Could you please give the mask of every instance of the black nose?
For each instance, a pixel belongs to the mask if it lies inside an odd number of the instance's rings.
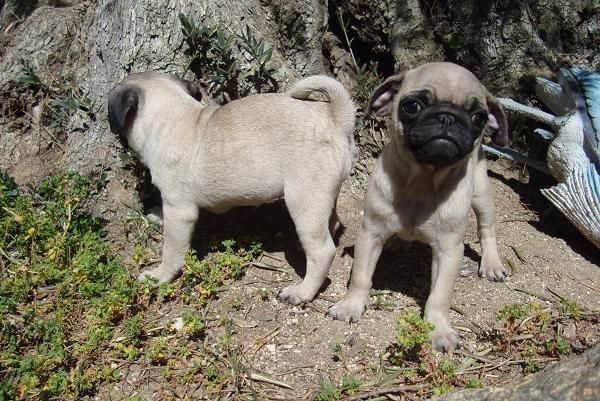
[[[438,120],[445,126],[443,127],[447,127],[455,122],[455,117],[449,114],[441,114],[438,116]]]

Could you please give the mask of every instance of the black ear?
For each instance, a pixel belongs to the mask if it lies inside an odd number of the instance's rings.
[[[495,96],[488,93],[486,99],[487,105],[489,110],[488,123],[485,129],[486,135],[490,136],[494,143],[499,146],[506,146],[509,141],[507,119],[502,106]]]
[[[189,81],[183,80],[182,81],[186,90],[188,94],[189,94],[195,99],[198,101],[202,101],[203,94],[199,86],[195,83]]]
[[[379,116],[389,115],[392,109],[394,95],[396,95],[401,85],[405,73],[400,73],[402,74],[392,76],[387,79],[375,89],[369,101],[367,110],[365,114],[365,118],[369,116],[373,112]]]
[[[141,91],[138,87],[119,85],[110,92],[108,100],[108,116],[110,128],[112,132],[119,135],[123,135],[131,122],[135,116],[141,96]]]

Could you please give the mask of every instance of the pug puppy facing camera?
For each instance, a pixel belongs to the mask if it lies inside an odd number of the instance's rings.
[[[163,202],[162,212],[151,217],[157,222],[162,220],[164,235],[162,261],[158,267],[141,272],[139,279],[153,278],[159,284],[172,281],[181,271],[200,209],[221,213],[238,206],[254,206],[284,198],[306,256],[306,274],[302,282],[282,289],[278,298],[293,304],[311,301],[324,280],[335,254],[332,232],[337,223],[335,204],[343,181],[350,173],[356,153],[353,135],[355,120],[355,108],[349,95],[342,85],[331,77],[313,76],[299,81],[286,93],[256,95],[236,100],[222,106],[205,105],[198,101],[200,92],[194,84],[167,74],[144,72],[129,75],[109,93],[108,112],[111,130],[120,136],[150,170],[153,182],[160,191]]]
[[[449,352],[457,347],[460,337],[450,325],[449,314],[453,290],[463,256],[465,235],[470,209],[475,211],[482,253],[479,274],[493,281],[504,281],[509,272],[501,262],[497,251],[492,190],[488,181],[486,161],[481,145],[486,136],[499,145],[505,145],[508,139],[506,118],[501,106],[471,72],[455,64],[444,62],[429,63],[389,78],[373,91],[366,114],[374,113],[381,116],[391,115],[390,142],[384,149],[372,174],[366,196],[362,225],[356,240],[353,266],[349,287],[344,299],[330,308],[329,314],[336,319],[350,322],[359,320],[368,302],[373,274],[384,244],[394,235],[405,241],[420,241],[429,244],[432,250],[431,283],[430,294],[425,305],[424,318],[435,326],[429,338],[436,349]]]

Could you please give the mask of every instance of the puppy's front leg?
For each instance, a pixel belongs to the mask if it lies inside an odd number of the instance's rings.
[[[364,222],[355,244],[355,252],[350,284],[344,299],[334,305],[329,309],[329,313],[334,319],[343,320],[347,322],[355,322],[359,320],[369,300],[369,294],[372,284],[372,277],[385,242],[387,238],[383,233],[374,230]]]
[[[486,277],[491,281],[505,281],[510,272],[502,263],[498,254],[495,225],[493,189],[489,183],[489,179],[487,173],[487,163],[482,150],[480,150],[479,158],[474,173],[474,194],[472,206],[477,218],[478,234],[480,239],[482,256],[479,271],[480,277]]]
[[[430,335],[430,339],[436,350],[448,352],[454,350],[460,341],[460,337],[452,328],[449,321],[449,313],[453,292],[464,250],[463,239],[463,235],[445,235],[432,244],[432,262],[431,291],[426,303],[424,315],[425,320],[433,324],[435,328]]]
[[[190,242],[196,220],[198,216],[198,209],[196,205],[189,204],[187,205],[178,204],[176,205],[163,201],[164,233],[164,240],[162,260],[161,264],[156,268],[147,270],[141,273],[138,277],[138,281],[144,281],[146,277],[158,280],[157,285],[170,282],[179,274],[184,263],[185,255],[190,246]]]

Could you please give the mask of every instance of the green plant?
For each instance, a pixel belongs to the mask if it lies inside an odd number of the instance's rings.
[[[204,335],[206,327],[202,315],[196,312],[185,312],[182,317],[185,327],[187,333],[193,338],[198,338]]]
[[[431,354],[431,346],[428,337],[433,328],[431,324],[425,321],[415,312],[411,310],[405,310],[397,321],[396,332],[396,342],[393,348],[393,361],[401,365],[406,361],[418,361],[425,355]]]
[[[454,361],[450,358],[446,356],[444,356],[440,362],[438,366],[441,373],[446,376],[454,376],[456,371],[456,365]]]
[[[260,93],[277,89],[277,84],[272,75],[277,71],[268,66],[273,54],[273,49],[269,47],[262,38],[258,39],[253,35],[249,26],[239,35],[229,32],[220,25],[212,26],[200,26],[180,12],[179,17],[185,42],[187,46],[185,53],[190,60],[184,70],[183,76],[190,70],[199,78],[207,77],[212,84],[211,89],[213,94],[218,96],[222,95],[226,101],[248,95],[252,91]],[[242,65],[238,60],[241,53],[247,54],[250,60]]]
[[[7,173],[0,171],[0,371],[4,372],[0,385],[0,399],[83,399],[96,397],[99,389],[119,379],[121,364],[135,363],[142,354],[152,364],[164,366],[163,374],[169,380],[182,380],[186,370],[177,369],[176,361],[202,355],[203,340],[207,334],[202,310],[183,313],[184,335],[170,333],[168,325],[149,327],[147,312],[167,301],[180,303],[186,309],[197,308],[216,295],[223,284],[240,277],[251,260],[263,252],[260,243],[248,243],[247,251],[232,240],[224,241],[201,261],[190,253],[183,279],[154,289],[151,285],[137,282],[114,252],[104,233],[104,222],[84,212],[93,209],[98,183],[73,172],[67,172],[51,178],[34,188],[19,188]],[[222,361],[208,356],[197,363],[202,372],[201,384],[217,393],[222,383],[233,381]],[[231,331],[215,341],[223,354],[231,353],[235,333]],[[146,259],[148,243],[137,252],[139,259]],[[171,347],[168,334],[177,337],[178,347]],[[118,368],[113,367],[115,358],[121,361]]]
[[[583,0],[581,6],[582,6],[582,10],[585,14],[592,15],[596,13],[600,10],[600,0]]]
[[[342,348],[341,344],[337,343],[334,345],[333,352],[333,358],[335,362],[342,360],[343,355],[342,354]]]
[[[559,311],[561,315],[568,318],[577,319],[581,316],[579,311],[580,307],[577,301],[561,297],[559,301]]]
[[[529,360],[525,363],[524,370],[524,372],[527,373],[535,373],[541,370],[540,364],[535,361]]]
[[[471,378],[468,383],[467,386],[469,388],[473,389],[478,388],[482,388],[483,386],[483,382],[478,378]]]
[[[350,37],[348,33],[350,21],[350,19],[344,20],[343,11],[341,7],[337,7],[336,15],[338,23],[342,30],[346,44],[350,53],[354,69],[353,73],[353,77],[356,83],[353,89],[353,95],[365,110],[366,102],[368,101],[375,86],[381,82],[382,77],[378,70],[378,62],[370,61],[367,63],[359,63],[353,51],[352,46],[354,39]]]
[[[569,342],[562,337],[557,334],[554,338],[545,344],[546,349],[550,355],[554,356],[567,355],[570,353],[571,348]]]
[[[319,391],[316,397],[316,401],[336,401],[340,400],[340,394],[335,383],[325,379],[321,379],[319,383]]]
[[[42,77],[31,63],[23,58],[17,60],[21,74],[16,81],[26,89],[30,90],[39,108],[39,118],[37,122],[43,126],[47,127],[60,133],[65,133],[71,117],[76,113],[80,113],[85,116],[90,120],[95,119],[94,104],[89,98],[83,95],[81,89],[73,84],[74,79],[61,76],[57,78],[48,74],[48,77]],[[52,133],[48,132],[52,137],[53,141],[57,139]]]
[[[66,172],[45,181],[36,188],[25,190],[16,187],[13,180],[4,173],[0,174],[0,284],[0,370],[6,372],[2,393],[10,395],[19,392],[23,398],[38,397],[67,397],[76,398],[81,394],[92,392],[98,384],[115,379],[115,370],[95,363],[97,356],[102,354],[114,334],[114,330],[130,313],[130,308],[136,296],[137,285],[103,239],[102,222],[83,212],[84,206],[96,189],[90,180],[73,172]]]
[[[150,363],[155,364],[163,364],[167,361],[166,354],[167,348],[169,341],[166,336],[159,336],[159,337],[152,339],[149,343],[146,350],[146,357]]]
[[[349,376],[345,376],[342,380],[342,389],[346,394],[351,395],[357,392],[361,385],[361,382],[353,377]]]
[[[264,92],[263,87],[265,87],[269,90],[275,90],[277,85],[273,78],[273,74],[277,71],[275,69],[267,67],[267,63],[271,60],[273,52],[273,48],[269,48],[265,43],[263,38],[256,39],[252,33],[249,26],[246,26],[246,30],[239,37],[241,40],[241,46],[251,57],[254,62],[251,68],[252,72],[247,78],[252,82],[255,90],[259,93]]]
[[[353,76],[356,82],[355,86],[353,88],[353,95],[361,104],[365,105],[369,99],[375,88],[382,80],[382,77],[378,70],[378,63],[374,61],[371,61],[367,64],[361,64],[356,66]]]
[[[446,384],[441,384],[441,385],[433,387],[432,391],[432,395],[435,397],[450,393],[455,389],[451,386]]]
[[[514,323],[522,319],[528,315],[528,309],[518,304],[510,304],[504,306],[499,312],[497,316],[497,320],[505,320]]]
[[[244,269],[252,259],[252,253],[246,252],[244,248],[234,249],[236,242],[232,240],[228,240],[221,243],[225,250],[215,252],[210,255],[201,261],[197,259],[194,251],[190,251],[186,258],[186,262],[183,273],[183,280],[187,288],[195,289],[201,296],[196,300],[201,304],[216,294],[219,286],[229,279],[239,279],[243,273]]]

